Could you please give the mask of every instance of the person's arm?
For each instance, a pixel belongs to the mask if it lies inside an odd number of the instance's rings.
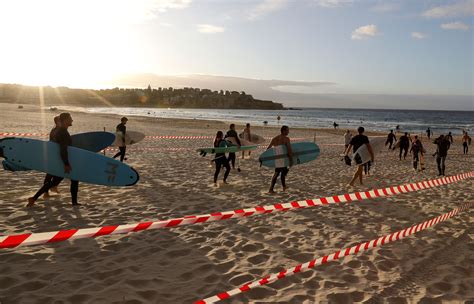
[[[235,134],[236,141],[238,145],[238,146],[242,146],[239,136],[235,130],[234,132],[234,136]]]
[[[68,158],[68,146],[67,135],[62,132],[59,134],[57,134],[57,140],[60,147],[60,156],[64,164],[64,169],[65,173],[69,173],[72,168],[71,167]]]
[[[273,138],[270,143],[266,150],[267,150],[273,147],[274,145],[274,140],[276,139]]]

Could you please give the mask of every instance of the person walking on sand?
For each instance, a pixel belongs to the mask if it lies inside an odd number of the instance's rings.
[[[430,139],[432,134],[432,133],[429,127],[428,127],[426,131],[426,132],[428,139]]]
[[[414,140],[412,143],[410,151],[411,154],[412,152],[413,160],[413,167],[416,172],[418,168],[418,164],[420,161],[420,155],[423,156],[423,146],[417,135],[415,135]]]
[[[243,133],[242,133],[244,141],[245,140],[251,142],[252,137],[251,135],[251,131],[250,127],[251,127],[250,123],[247,123],[245,128],[243,129]],[[242,159],[246,158],[245,157],[245,151],[242,151]],[[250,157],[251,152],[249,149],[248,154]]]
[[[467,131],[465,131],[463,136],[462,139],[463,150],[463,154],[468,154],[468,147],[471,143],[471,137],[469,136]]]
[[[64,166],[64,173],[70,173],[73,169],[69,162],[68,152],[68,148],[72,143],[71,137],[68,131],[68,127],[72,126],[73,119],[69,113],[61,113],[59,117],[60,125],[55,132],[54,141],[59,144],[60,152],[60,156],[63,162]],[[38,191],[33,197],[28,198],[28,202],[27,207],[32,207],[40,196],[53,187],[58,185],[64,178],[62,177],[53,176],[51,180],[42,186]],[[72,206],[79,206],[78,199],[78,181],[71,180],[71,184],[70,189],[72,200]]]
[[[216,153],[213,161],[215,162],[216,170],[215,168],[214,179],[214,186],[217,186],[217,181],[221,168],[221,167],[225,167],[226,170],[224,174],[223,182],[227,185],[227,179],[229,175],[230,171],[230,167],[228,159],[226,158],[225,153]],[[228,147],[227,142],[224,138],[223,133],[222,131],[218,131],[215,138],[214,143],[214,147]]]
[[[399,151],[400,149],[399,156],[400,161],[403,153],[403,158],[406,159],[406,155],[407,156],[410,143],[410,142],[407,131],[399,139],[400,142]]]
[[[436,161],[437,163],[439,176],[443,175],[444,177],[445,173],[445,163],[447,156],[448,151],[450,147],[450,142],[446,138],[444,135],[440,135],[434,142],[437,146],[436,157]]]
[[[367,147],[371,156],[371,160],[373,163],[374,159],[374,155],[373,150],[370,144],[368,137],[362,134],[366,131],[363,127],[359,127],[357,131],[358,131],[358,135],[354,136],[351,141],[345,152],[345,156],[348,156],[349,153],[351,148],[353,148],[353,153],[354,153],[363,145],[367,145]],[[347,186],[349,187],[353,187],[356,180],[359,179],[360,184],[363,185],[362,174],[364,166],[363,164],[359,165],[358,165],[353,177]]]
[[[120,160],[122,163],[124,159],[126,160],[125,156],[126,152],[126,124],[128,120],[128,118],[126,117],[122,117],[121,119],[121,123],[116,126],[116,130],[117,136],[119,136],[121,140],[119,147],[119,152],[115,155],[113,157],[114,159],[120,156]]]
[[[447,141],[448,139],[452,145],[454,141],[453,139],[452,132],[449,132],[447,136],[446,137]]]
[[[350,130],[346,130],[345,134],[344,135],[344,143],[345,147],[344,151],[346,150],[349,145],[352,138],[352,134],[351,134]]]
[[[281,127],[281,134],[273,138],[267,148],[267,150],[273,147],[281,145],[286,145],[288,153],[289,161],[290,168],[293,164],[292,159],[292,151],[290,139],[288,136],[289,134],[289,127],[285,125]],[[280,174],[281,174],[281,181],[284,192],[287,188],[286,183],[286,177],[289,171],[289,167],[280,167],[276,168],[272,178],[269,193],[275,193],[274,187]]]
[[[334,120],[333,125],[334,129],[336,130],[338,126],[338,125]]]
[[[396,143],[396,137],[394,133],[393,134],[393,130],[390,130],[390,132],[387,136],[386,143],[385,141],[385,146],[389,145],[389,148],[387,149],[392,149],[392,146],[395,141]]]
[[[240,148],[241,144],[241,142],[237,133],[235,130],[235,124],[231,123],[233,124],[230,124],[229,129],[226,134],[225,137],[226,138],[235,138],[235,140],[237,144]],[[230,152],[228,155],[228,161],[231,162],[232,166],[232,169],[235,169],[235,166],[236,154]]]

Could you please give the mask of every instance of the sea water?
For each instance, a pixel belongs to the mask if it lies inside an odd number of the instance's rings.
[[[370,131],[376,131],[387,132],[399,126],[399,130],[403,132],[416,133],[425,132],[428,127],[437,135],[450,133],[457,134],[462,134],[462,130],[473,131],[474,125],[474,111],[440,111],[406,110],[358,109],[338,109],[306,108],[287,110],[268,110],[190,109],[175,109],[123,107],[93,107],[87,108],[58,106],[58,109],[82,111],[92,113],[116,114],[127,116],[137,116],[169,118],[209,120],[216,120],[230,123],[231,122],[241,124],[249,123],[253,125],[287,125],[291,127],[326,128],[333,128],[333,122],[337,123],[339,129],[354,129],[361,126]]]

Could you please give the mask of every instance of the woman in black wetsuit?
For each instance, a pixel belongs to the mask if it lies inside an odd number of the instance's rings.
[[[222,165],[226,168],[224,175],[223,183],[227,183],[227,178],[230,172],[230,166],[228,160],[225,155],[225,153],[216,153],[215,156],[214,160],[216,165],[216,169],[214,175],[214,183],[216,187],[217,185],[217,179],[219,175]],[[218,131],[216,135],[216,137],[214,141],[214,147],[227,147],[227,143],[225,139],[223,137],[223,133],[222,131]]]

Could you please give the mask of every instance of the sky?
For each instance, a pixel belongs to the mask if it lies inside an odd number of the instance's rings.
[[[309,94],[340,94],[461,95],[470,97],[474,95],[474,57],[473,53],[474,0],[397,0],[389,1],[367,0],[129,0],[16,0],[0,2],[0,83],[11,83],[79,87],[97,87],[123,74],[146,73],[161,75],[207,75],[228,76],[261,80],[286,80],[289,84],[271,88],[286,93]]]

